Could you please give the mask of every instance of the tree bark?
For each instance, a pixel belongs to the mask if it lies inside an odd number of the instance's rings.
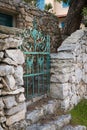
[[[81,14],[83,7],[87,6],[87,4],[86,0],[71,0],[70,5],[67,16],[65,20],[65,26],[63,30],[63,34],[65,35],[69,35],[78,29],[79,29],[82,18],[82,12]]]

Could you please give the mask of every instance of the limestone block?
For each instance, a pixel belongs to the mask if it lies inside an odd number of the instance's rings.
[[[16,81],[16,85],[23,85],[24,81],[23,83],[23,68],[21,66],[17,66],[15,69],[15,71],[14,76]]]
[[[10,90],[14,90],[18,88],[15,86],[15,80],[13,76],[11,75],[7,75],[5,78],[5,82],[6,82]]]
[[[18,112],[26,109],[26,104],[24,103],[20,103],[22,104],[18,104],[18,105],[13,107],[8,110],[5,111],[5,115],[10,115],[10,116],[16,113],[18,113]]]
[[[6,119],[6,125],[9,126],[16,122],[21,121],[21,120],[26,118],[25,117],[26,110],[25,109],[19,112],[14,115],[11,116]]]
[[[10,36],[2,33],[0,33],[0,39],[4,39],[9,37]]]
[[[0,109],[1,111],[4,107],[4,104],[2,98],[0,98]]]
[[[71,120],[71,116],[72,115],[69,114],[65,115],[59,116],[57,120],[55,121],[54,122],[54,123],[57,127],[58,130],[61,130],[63,126],[69,124]]]
[[[84,66],[84,72],[87,73],[87,63],[85,63]]]
[[[39,130],[56,130],[56,126],[51,124],[46,124],[43,126],[41,126]]]
[[[3,101],[5,105],[5,108],[10,109],[12,107],[17,105],[17,101],[16,103],[15,98],[14,96],[6,96],[8,97],[3,97]]]
[[[43,107],[45,115],[48,114],[52,114],[57,110],[59,106],[58,107],[58,102],[54,100],[53,101],[49,101],[47,105],[43,105]]]
[[[6,121],[6,117],[0,117],[0,123],[2,123]]]
[[[6,57],[8,57],[12,59],[14,61],[15,61],[16,64],[23,64],[25,60],[24,59],[23,51],[22,53],[21,50],[15,49],[16,50],[12,49],[9,49],[11,50],[6,50]]]
[[[2,112],[0,109],[0,117],[4,117],[4,113],[2,109]]]
[[[61,103],[61,108],[65,110],[68,110],[70,106],[70,97],[68,95],[68,97],[64,99]]]
[[[55,54],[57,53],[51,55],[51,58],[57,59],[56,58],[60,60],[68,60],[72,59],[73,60],[74,59],[74,55],[72,53],[66,52],[58,52],[60,53]]]
[[[35,110],[28,114],[27,115],[26,119],[30,121],[30,123],[35,123],[36,122],[44,115],[43,110],[43,109],[39,110]]]
[[[13,66],[5,65],[0,65],[0,76],[4,76],[13,74],[14,72],[14,67]]]
[[[84,126],[79,125],[74,127],[70,125],[66,126],[61,130],[86,130],[86,127]]]
[[[10,91],[1,90],[1,95],[8,95],[6,94],[11,95],[15,95],[20,93],[24,93],[24,88],[22,87],[21,87],[16,90],[12,91],[8,92]]]
[[[18,102],[24,102],[26,98],[25,97],[23,93],[21,93],[21,94],[16,96],[17,103]]]
[[[64,83],[68,82],[70,77],[70,73],[65,74],[67,75],[56,73],[56,75],[51,75],[51,77],[50,81],[56,83]]]
[[[82,77],[82,71],[79,67],[75,69],[75,75],[76,83],[79,83],[81,81]]]
[[[66,43],[68,44],[63,44],[56,50],[59,52],[68,51],[66,52],[70,51],[74,51],[74,50],[76,46],[77,45],[73,44],[68,43],[70,44]]]
[[[70,87],[68,83],[61,84],[57,83],[59,84],[51,84],[50,87],[50,93],[51,97],[61,99],[65,99],[68,95],[69,94],[68,89]]]
[[[0,89],[3,88],[3,84],[0,83]]]
[[[82,53],[82,59],[83,63],[87,63],[87,54],[86,53]]]
[[[0,124],[0,130],[4,130],[1,126]]]
[[[5,50],[9,48],[16,48],[22,44],[22,39],[17,38],[19,39],[15,39],[15,37],[11,37],[4,39],[5,40],[1,39],[0,40],[0,50]]]
[[[17,63],[11,59],[10,58],[6,58],[2,60],[4,61],[3,62],[8,64],[11,65],[17,66]]]
[[[2,52],[0,52],[0,59],[3,59],[4,55],[4,53]]]

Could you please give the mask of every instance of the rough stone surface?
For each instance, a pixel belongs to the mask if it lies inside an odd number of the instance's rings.
[[[12,58],[10,59],[14,59],[12,60],[16,62],[15,63],[19,64],[23,64],[24,62],[24,55],[23,54],[20,50],[16,49],[18,50],[14,49],[16,50],[12,49],[14,50],[6,50],[6,56]]]
[[[0,109],[1,111],[4,107],[4,104],[2,98],[0,98]]]
[[[26,115],[28,116],[26,117],[28,121],[28,122],[33,123],[37,122],[44,114],[43,113],[43,109],[39,110],[41,109],[37,110],[35,110],[32,112]]]
[[[1,126],[0,124],[0,130],[4,130]]]
[[[15,80],[13,76],[11,75],[7,75],[5,78],[5,82],[7,83],[9,90],[15,90],[16,89],[15,84]]]
[[[81,125],[74,127],[70,126],[66,126],[61,130],[86,130],[86,127],[84,126],[79,126]]]
[[[0,38],[0,51],[3,50],[5,50],[9,48],[16,48],[22,44],[22,40],[20,39],[21,40],[17,39],[12,38],[14,37],[10,37],[5,39],[4,40]]]
[[[22,79],[23,75],[23,68],[21,66],[17,66],[19,67],[16,67],[15,71],[14,76],[16,80],[16,84],[19,85],[23,85],[24,81],[23,83],[23,77]]]
[[[12,28],[9,32],[9,28],[7,26],[7,30],[5,27],[2,27],[2,31],[0,31],[4,33],[0,33],[0,130],[8,130],[6,129],[13,130],[17,130],[17,128],[15,125],[15,123],[18,123],[20,127],[18,127],[18,130],[22,130],[21,129],[25,130],[25,125],[20,125],[21,123],[21,119],[23,123],[25,118],[26,108],[25,102],[24,89],[22,86],[23,84],[23,70],[22,65],[24,62],[24,56],[22,52],[18,48],[22,43],[23,39],[14,35],[15,29],[11,34]],[[4,34],[5,33],[3,32],[8,33],[6,34]],[[0,27],[1,29],[1,25]]]
[[[23,104],[18,104],[18,105],[13,107],[10,109],[6,111],[5,112],[6,115],[12,115],[20,111],[21,111],[26,108],[26,107],[25,103],[21,103]]]
[[[51,52],[56,52],[58,47],[60,46],[62,40],[60,39],[62,39],[60,33],[59,26],[58,17],[57,17],[54,15],[46,11],[42,11],[29,5],[30,4],[27,4],[21,0],[21,2],[16,3],[17,0],[15,0],[11,1],[13,0],[8,1],[10,0],[4,1],[0,0],[0,8],[3,10],[4,7],[6,10],[10,10],[13,15],[15,14],[16,18],[16,27],[19,28],[29,28],[33,26],[33,22],[32,22],[35,16],[35,18],[36,18],[39,30],[42,30],[45,34],[49,34],[51,38]],[[20,47],[21,41],[21,40],[16,38],[16,36],[14,41],[14,39],[11,35],[10,39],[7,35],[3,35],[0,37],[6,40],[2,43],[0,44],[2,45],[1,50],[3,46],[3,49],[11,48],[15,48],[16,47],[17,49],[18,44]],[[6,28],[5,28],[1,26],[0,29],[1,31],[0,32],[3,32],[7,34],[11,33],[12,35],[16,33],[18,34],[19,31],[17,29],[11,28],[9,31],[8,27]],[[8,41],[10,41],[10,44],[8,44]],[[21,29],[20,32],[21,34]]]
[[[60,47],[57,49],[58,53],[51,54],[51,82],[50,89],[51,93],[50,93],[53,98],[58,98],[56,99],[61,100],[61,108],[65,109],[66,110],[70,109],[74,107],[74,105],[77,105],[79,101],[85,97],[86,97],[87,93],[86,85],[87,83],[87,73],[86,75],[87,69],[87,61],[86,56],[87,58],[87,53],[85,48],[87,47],[87,41],[86,43],[87,37],[86,38],[87,32],[87,30],[78,30],[66,39],[64,41]]]
[[[11,96],[3,98],[3,101],[5,105],[5,108],[9,108],[8,109],[12,107],[17,105],[17,101],[16,103],[15,98],[14,96]]]
[[[9,75],[14,73],[14,68],[12,66],[6,65],[0,65],[0,76],[4,76]]]
[[[19,112],[14,115],[10,116],[11,117],[7,118],[6,123],[7,126],[9,126],[16,122],[20,121],[21,120],[25,119],[25,114],[26,110],[23,110]]]

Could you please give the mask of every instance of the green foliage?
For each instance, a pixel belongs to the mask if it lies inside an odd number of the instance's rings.
[[[52,9],[52,4],[50,2],[49,4],[45,4],[45,10],[50,11],[48,10]]]
[[[22,0],[25,1],[27,3],[29,3],[34,6],[36,6],[37,0]]]
[[[87,16],[87,7],[84,7],[82,11],[82,15],[85,16]]]
[[[70,122],[74,125],[83,125],[87,126],[87,100],[85,99],[81,101],[78,105],[74,107],[75,108],[70,111],[70,112],[72,116],[72,121]]]

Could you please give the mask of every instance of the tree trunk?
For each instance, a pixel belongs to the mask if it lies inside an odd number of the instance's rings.
[[[70,6],[69,9],[67,16],[65,20],[65,26],[63,30],[63,34],[65,35],[69,35],[78,29],[79,29],[82,18],[82,14],[81,14],[83,7],[85,7],[87,4],[86,0],[71,0]]]

